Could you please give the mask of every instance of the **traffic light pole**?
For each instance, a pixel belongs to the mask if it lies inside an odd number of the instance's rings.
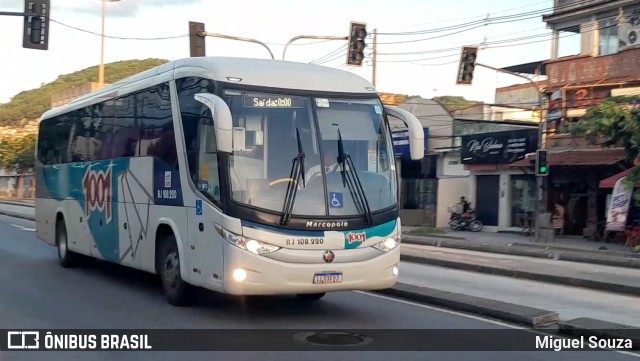
[[[35,16],[39,16],[39,14],[33,13],[15,12],[0,11],[0,16],[20,16],[24,17]]]
[[[348,40],[348,37],[330,36],[321,36],[305,35],[301,35],[293,38],[288,41],[285,46],[283,52],[282,56],[282,60],[285,60],[286,51],[287,51],[289,45],[290,45],[294,42],[301,39],[308,39],[329,40]]]
[[[265,48],[266,48],[269,53],[271,57],[271,58],[275,60],[275,58],[272,52],[268,46],[260,41],[255,39],[239,37],[220,34],[215,33],[211,33],[204,31],[206,32],[201,32],[201,36],[207,36],[228,39],[232,40],[236,40],[255,43],[261,45]]]
[[[493,67],[475,62],[475,65],[479,66],[525,79],[535,88],[538,94],[539,115],[538,136],[538,149],[543,149],[545,145],[543,141],[544,132],[543,109],[543,92],[534,81],[527,77],[520,74],[503,69]],[[536,170],[536,180],[538,204],[535,221],[535,230],[536,242],[540,242],[540,228],[539,221],[541,214],[546,212],[547,200],[546,193],[543,188],[543,176],[538,175]]]

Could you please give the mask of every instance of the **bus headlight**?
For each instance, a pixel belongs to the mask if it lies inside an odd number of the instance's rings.
[[[397,237],[390,237],[381,242],[378,243],[372,246],[375,247],[375,248],[384,252],[387,252],[397,247],[400,243],[400,237],[395,236]]]
[[[259,255],[274,252],[280,249],[279,247],[262,242],[239,235],[238,235],[216,225],[216,229],[223,237],[226,240],[230,243],[240,248]]]

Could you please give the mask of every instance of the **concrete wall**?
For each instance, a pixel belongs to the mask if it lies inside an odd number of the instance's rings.
[[[460,154],[459,152],[453,152],[449,153],[446,153],[439,157],[437,163],[437,178],[456,177],[467,177],[470,173],[469,171],[465,170],[464,165],[461,163]]]
[[[468,186],[469,177],[453,177],[449,178],[443,178],[439,179],[437,198],[438,197],[436,220],[436,227],[440,228],[444,228],[448,227],[448,222],[451,214],[448,211],[448,206],[455,203],[459,202],[459,198],[462,196],[468,196],[469,187]]]
[[[32,175],[0,175],[0,198],[14,198],[31,199],[35,197],[35,177]]]

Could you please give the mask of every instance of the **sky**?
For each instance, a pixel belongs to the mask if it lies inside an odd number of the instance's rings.
[[[477,67],[472,86],[456,86],[455,80],[461,48],[465,45],[481,45],[477,62],[500,67],[547,59],[550,54],[550,32],[542,21],[542,14],[551,12],[554,0],[460,0],[456,1],[428,0],[244,0],[227,1],[211,0],[122,0],[107,3],[105,33],[105,63],[134,59],[159,58],[171,60],[189,57],[188,22],[195,21],[204,23],[208,32],[256,39],[268,44],[277,60],[281,60],[285,43],[297,35],[347,36],[350,21],[364,21],[370,34],[377,28],[377,56],[376,88],[381,92],[417,95],[427,98],[436,96],[453,95],[493,103],[495,98],[495,88],[525,82],[520,78]],[[0,103],[8,102],[17,93],[35,88],[54,80],[59,76],[100,64],[101,0],[51,0],[51,16],[49,46],[47,51],[22,48],[22,17],[4,16],[0,22],[0,46],[2,53],[0,72]],[[361,67],[346,67],[346,40],[323,41],[303,39],[293,43],[287,50],[286,60],[307,63],[312,62],[353,72],[372,82],[371,58]],[[257,44],[208,37],[206,41],[207,56],[271,58],[267,50]],[[0,0],[0,11],[24,11],[24,0]],[[166,38],[157,40],[115,39],[110,37],[133,38]],[[373,39],[368,37],[367,44],[372,45]]]

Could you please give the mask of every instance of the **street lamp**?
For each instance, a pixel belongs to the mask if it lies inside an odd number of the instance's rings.
[[[102,0],[102,20],[101,43],[101,55],[99,69],[99,80],[98,80],[100,88],[104,86],[104,46],[105,26],[106,4],[106,2],[116,2],[121,0]]]

